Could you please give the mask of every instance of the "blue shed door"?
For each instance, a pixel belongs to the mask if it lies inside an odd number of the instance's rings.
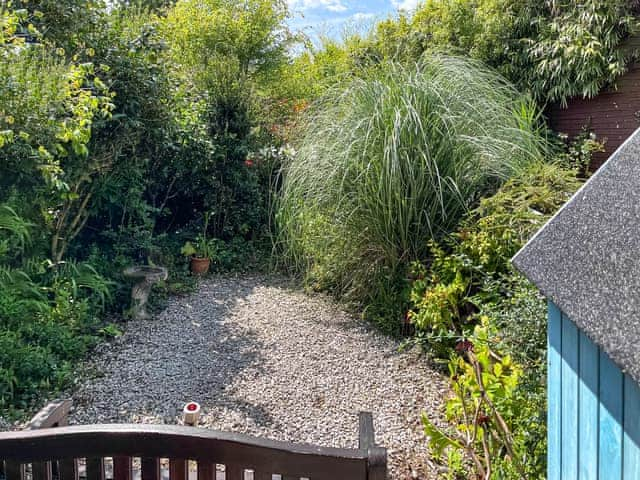
[[[549,307],[548,342],[548,480],[619,480],[640,479],[640,387],[616,366],[603,351],[580,331],[572,321],[550,302]]]

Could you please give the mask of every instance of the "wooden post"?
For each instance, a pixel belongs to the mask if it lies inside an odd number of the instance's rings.
[[[105,480],[104,458],[98,457],[86,458],[86,480]]]
[[[132,458],[124,456],[117,456],[113,458],[113,472],[114,480],[131,480],[132,476]],[[179,480],[186,480],[184,479],[176,479]]]
[[[188,462],[182,459],[170,459],[170,474],[169,476],[170,480],[189,480]]]
[[[368,412],[361,412],[359,416],[359,449],[367,452],[368,461],[367,462],[367,480],[386,480],[387,476],[387,452],[385,448],[376,446],[375,441],[375,433],[372,414]]]
[[[160,462],[159,458],[153,457],[141,457],[141,476],[142,480],[160,480],[161,476],[160,467]]]

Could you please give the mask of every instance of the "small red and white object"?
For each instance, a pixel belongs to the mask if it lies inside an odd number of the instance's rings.
[[[199,404],[195,402],[189,402],[184,406],[183,413],[183,421],[185,425],[194,426],[198,424],[201,409]]]

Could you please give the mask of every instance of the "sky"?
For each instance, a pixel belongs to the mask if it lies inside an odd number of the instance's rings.
[[[289,22],[292,28],[303,30],[312,38],[316,38],[320,34],[327,35],[338,38],[345,29],[364,28],[374,22],[398,11],[398,9],[411,10],[415,8],[418,0],[312,0],[287,0],[293,17]]]

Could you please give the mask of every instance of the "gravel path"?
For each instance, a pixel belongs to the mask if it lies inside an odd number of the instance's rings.
[[[325,296],[310,296],[288,286],[284,280],[271,277],[243,276],[239,277],[216,277],[202,282],[198,292],[190,296],[171,299],[167,309],[154,320],[128,323],[125,335],[100,348],[86,369],[87,373],[74,395],[71,423],[107,423],[111,422],[176,423],[184,403],[191,400],[199,402],[203,410],[202,426],[289,441],[314,443],[325,446],[355,448],[357,436],[357,413],[362,410],[373,411],[377,440],[389,449],[392,479],[434,478],[434,468],[428,461],[425,441],[420,425],[420,413],[426,411],[437,420],[447,382],[414,353],[400,353],[396,342],[381,335],[343,311]]]

